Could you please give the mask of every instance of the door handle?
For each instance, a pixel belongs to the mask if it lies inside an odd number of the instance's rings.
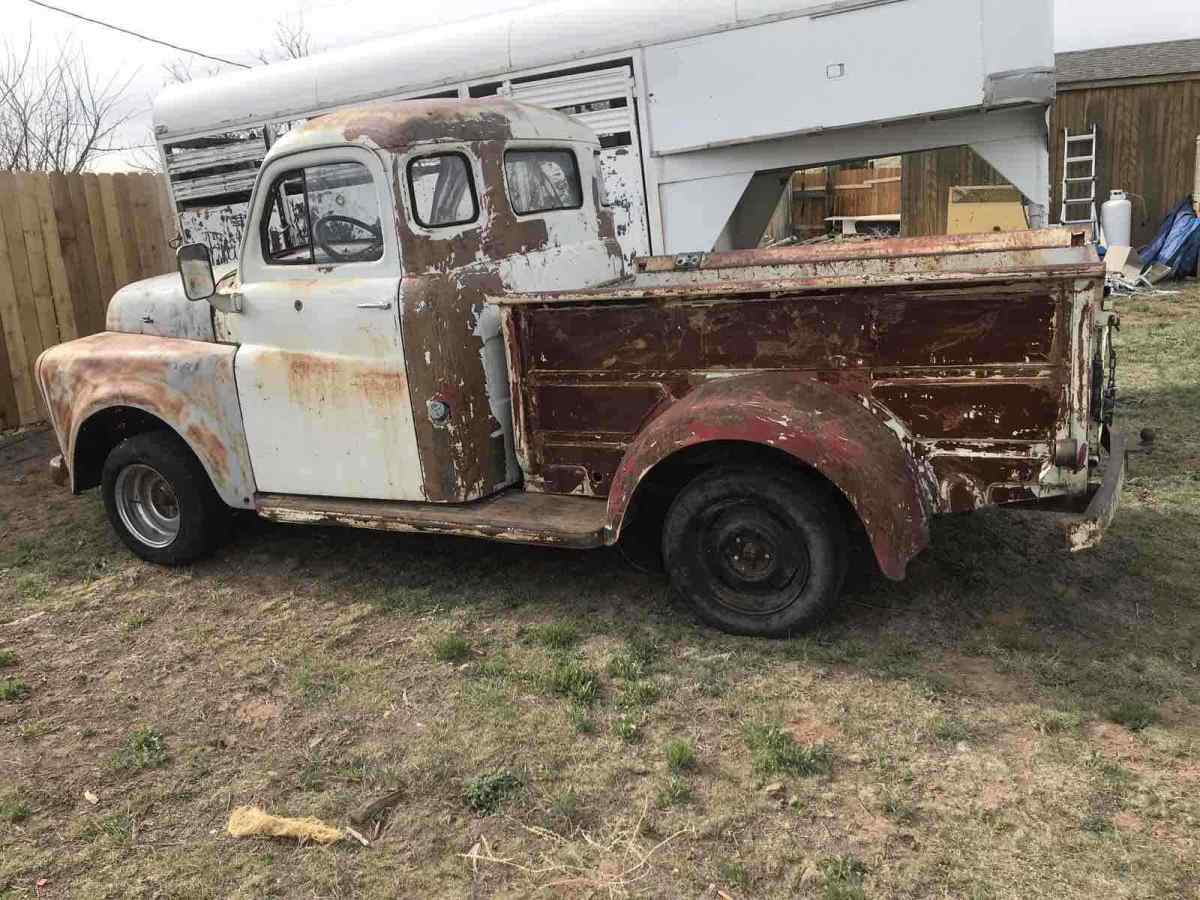
[[[358,309],[381,310],[390,310],[392,305],[390,302],[376,302],[372,303],[364,303],[356,305]]]

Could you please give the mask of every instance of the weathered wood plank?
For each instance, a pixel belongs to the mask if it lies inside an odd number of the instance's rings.
[[[79,335],[70,295],[70,280],[60,241],[58,223],[55,211],[50,177],[43,174],[33,176],[40,225],[43,239],[59,341],[63,342],[75,339]]]
[[[33,360],[29,354],[23,329],[24,324],[22,310],[27,304],[19,294],[14,274],[14,259],[10,248],[8,220],[13,217],[14,207],[2,201],[9,198],[0,193],[0,323],[3,327],[9,378],[16,406],[15,425],[37,420],[38,409],[31,371]],[[0,178],[0,190],[4,182]]]
[[[30,298],[33,303],[41,337],[41,349],[56,345],[60,341],[43,235],[37,201],[36,176],[29,173],[16,174],[19,210],[30,278],[31,291]]]
[[[50,192],[59,244],[65,266],[68,288],[68,299],[77,337],[89,333],[89,319],[86,312],[86,286],[83,279],[83,249],[80,245],[71,201],[68,177],[62,173],[52,173],[49,177]]]
[[[115,289],[132,281],[129,273],[125,247],[126,239],[124,235],[120,206],[117,197],[117,181],[112,175],[99,176],[98,183],[105,220],[108,247],[110,247],[110,261]]]
[[[100,296],[99,277],[96,261],[96,253],[89,220],[85,190],[82,178],[75,176],[67,179],[67,184],[76,242],[79,252],[77,262],[79,268],[81,291],[76,303],[77,316],[79,314],[82,334],[92,334],[103,329],[102,302]]]
[[[33,288],[20,213],[20,204],[16,174],[4,171],[0,176],[0,207],[3,211],[4,221],[3,234],[7,245],[10,276],[13,288],[26,368],[25,377],[26,388],[23,399],[22,422],[35,422],[40,418],[35,391],[32,384],[31,367],[46,345],[43,341],[33,296]],[[9,347],[11,356],[14,348]]]
[[[111,243],[99,185],[101,176],[87,174],[83,176],[85,198],[96,259],[100,308],[102,322],[106,317],[108,304],[116,290],[112,259],[114,252]]]

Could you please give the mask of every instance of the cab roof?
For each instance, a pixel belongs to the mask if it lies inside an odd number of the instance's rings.
[[[595,134],[584,125],[562,113],[497,97],[467,100],[447,99],[376,102],[352,107],[312,119],[280,138],[271,149],[270,156],[350,142],[400,153],[416,145],[441,142],[463,142],[525,140],[565,141],[599,144]]]

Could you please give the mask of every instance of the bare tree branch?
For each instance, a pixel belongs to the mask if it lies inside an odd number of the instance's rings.
[[[0,49],[0,167],[18,170],[80,172],[99,154],[108,151],[113,137],[133,116],[122,108],[122,101],[133,76],[123,79],[117,74],[104,81],[94,75],[78,47],[68,39],[51,54],[34,53],[32,33],[17,48],[7,41]]]

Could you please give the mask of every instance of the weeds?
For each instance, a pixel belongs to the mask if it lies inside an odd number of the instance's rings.
[[[1138,699],[1125,699],[1110,706],[1106,712],[1106,717],[1111,721],[1121,725],[1133,732],[1139,732],[1156,723],[1160,720],[1160,714],[1155,706]]]
[[[15,651],[6,649],[4,650],[0,650],[0,668],[15,666],[17,662],[17,655]]]
[[[823,859],[819,865],[824,879],[824,900],[865,900],[866,896],[863,885],[863,879],[866,873],[866,867],[858,858],[848,855]]]
[[[15,702],[22,700],[30,694],[30,687],[23,681],[17,678],[0,679],[0,701]]]
[[[695,751],[691,743],[682,739],[668,741],[665,748],[665,755],[668,767],[673,772],[677,774],[683,771],[693,769],[697,760]]]
[[[660,808],[665,809],[690,803],[693,798],[693,791],[690,785],[678,774],[672,774],[664,787],[659,792],[656,798],[656,805]]]
[[[534,643],[554,651],[562,651],[571,649],[579,643],[580,637],[578,628],[570,622],[552,622],[531,626],[526,632],[526,637]]]
[[[632,682],[625,685],[618,696],[617,703],[620,708],[627,710],[645,709],[656,703],[660,696],[660,692],[657,686],[649,682]]]
[[[966,741],[971,737],[970,728],[961,720],[955,717],[939,716],[934,720],[931,730],[933,737],[940,742],[955,743]]]
[[[759,775],[790,774],[806,777],[827,774],[832,771],[832,750],[825,744],[800,745],[778,725],[748,725],[745,730],[745,741],[751,752],[753,769]]]
[[[145,727],[136,730],[130,734],[125,743],[115,754],[113,762],[117,769],[140,770],[163,767],[167,764],[168,758],[164,736],[154,728]]]
[[[0,801],[0,821],[6,822],[12,824],[17,824],[30,818],[32,811],[29,805],[23,802],[15,800]]]
[[[627,714],[623,714],[614,721],[612,728],[614,734],[626,743],[635,743],[641,739],[641,719]]]
[[[523,787],[524,782],[518,775],[506,770],[501,770],[495,772],[478,776],[467,782],[464,789],[464,801],[469,808],[484,815],[494,815],[515,794]]]
[[[554,660],[552,666],[543,676],[543,688],[551,693],[568,698],[575,704],[587,706],[595,702],[599,691],[599,681],[597,675],[577,660],[561,657]]]
[[[471,657],[471,644],[461,635],[453,634],[441,637],[433,641],[432,650],[434,658],[440,662],[453,663],[461,662]]]
[[[733,862],[723,861],[718,866],[718,873],[720,880],[729,885],[735,887],[743,887],[749,882],[748,873],[746,868],[741,862]]]
[[[638,681],[653,673],[659,649],[657,644],[652,638],[630,638],[624,647],[610,658],[606,669],[611,678],[628,681]]]

